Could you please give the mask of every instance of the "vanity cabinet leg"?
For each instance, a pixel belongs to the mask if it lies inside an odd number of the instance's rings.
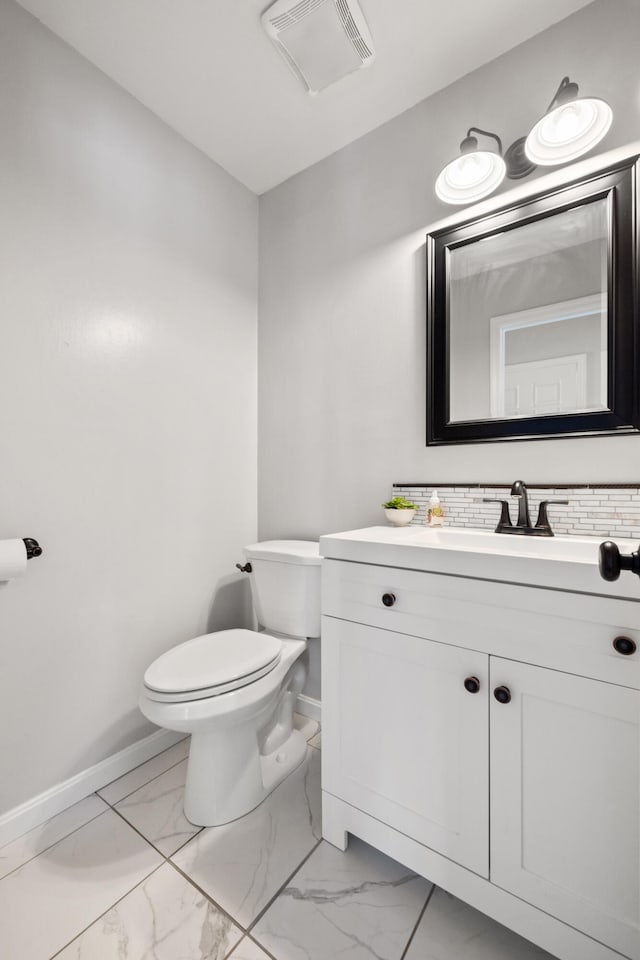
[[[322,838],[342,851],[346,851],[348,844],[348,834],[344,824],[344,820],[335,798],[323,791],[322,800]]]

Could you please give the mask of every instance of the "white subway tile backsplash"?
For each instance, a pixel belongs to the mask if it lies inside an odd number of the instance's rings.
[[[640,484],[624,487],[607,487],[543,488],[529,487],[530,513],[535,524],[540,500],[569,500],[568,505],[549,505],[549,516],[552,528],[556,533],[565,535],[578,534],[597,537],[606,537],[614,534],[619,537],[640,538]],[[517,501],[510,499],[510,484],[503,487],[483,487],[464,485],[444,486],[424,485],[394,485],[392,495],[406,496],[418,505],[418,511],[412,523],[417,526],[425,523],[429,500],[435,486],[445,511],[446,525],[494,530],[498,520],[500,509],[499,504],[483,503],[484,498],[510,500],[513,521],[517,517]]]

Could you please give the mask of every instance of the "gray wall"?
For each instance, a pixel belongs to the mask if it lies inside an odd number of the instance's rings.
[[[246,615],[245,584],[231,574],[243,544],[256,537],[256,416],[257,199],[9,0],[0,0],[0,300],[2,307],[0,362],[0,537],[35,536],[43,543],[44,556],[31,562],[25,578],[0,587],[0,813],[105,758],[151,730],[136,708],[143,670],[160,652],[211,627],[238,625]]]
[[[634,0],[600,0],[426,100],[394,120],[263,196],[260,208],[259,459],[260,536],[313,536],[381,521],[380,507],[393,481],[506,481],[521,477],[538,481],[637,480],[640,470],[640,439],[623,437],[430,448],[425,447],[425,290],[424,237],[427,226],[453,211],[438,202],[432,188],[439,169],[454,156],[468,125],[499,131],[507,144],[525,132],[545,109],[561,78],[567,73],[581,84],[581,91],[607,98],[615,113],[613,128],[599,149],[606,150],[637,139],[640,129],[640,68],[637,39],[640,34],[640,5]]]

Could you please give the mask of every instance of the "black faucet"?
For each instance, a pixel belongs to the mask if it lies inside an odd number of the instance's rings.
[[[510,496],[519,497],[518,514],[518,519],[515,525],[511,522],[508,500],[484,498],[483,502],[496,502],[501,504],[501,517],[494,532],[518,535],[550,537],[554,535],[549,522],[547,509],[550,504],[568,505],[569,501],[555,500],[545,500],[541,501],[535,526],[531,524],[527,489],[523,481],[519,480],[513,483]]]
[[[531,523],[529,509],[528,494],[527,489],[523,481],[518,480],[513,483],[510,494],[513,497],[519,497],[517,527],[527,530],[531,529]]]

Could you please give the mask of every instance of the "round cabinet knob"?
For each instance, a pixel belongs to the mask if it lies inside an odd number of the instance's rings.
[[[599,553],[599,568],[601,577],[606,580],[612,582],[618,579],[621,571],[631,571],[640,577],[640,549],[627,555],[621,554],[617,544],[611,541],[606,541],[600,544]]]
[[[396,603],[396,598],[394,594],[390,593],[384,593],[382,596],[382,603],[387,607],[391,607]]]
[[[502,704],[508,704],[511,700],[511,693],[508,687],[502,685],[494,688],[494,696],[497,701]]]
[[[464,683],[464,687],[469,693],[474,694],[478,693],[480,689],[480,682],[478,678],[474,676],[470,676],[465,678]]]
[[[613,541],[606,541],[600,544],[599,553],[599,568],[600,576],[604,579],[611,582],[615,581],[619,578],[621,570],[621,560],[619,548]]]
[[[634,654],[637,649],[637,644],[632,638],[624,636],[618,636],[613,641],[613,646],[616,651],[617,652],[622,655],[627,656]]]

